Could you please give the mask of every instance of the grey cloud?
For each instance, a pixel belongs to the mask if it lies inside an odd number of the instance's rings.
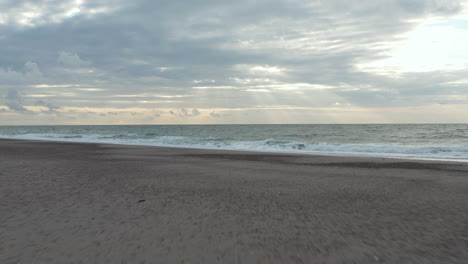
[[[193,109],[191,113],[192,116],[195,116],[200,115],[200,111],[196,109]]]
[[[179,109],[181,110],[175,111],[169,111],[170,114],[174,116],[183,117],[190,117],[197,116],[201,114],[199,110],[197,109],[192,109],[191,111],[187,109],[183,108]]]
[[[3,1],[0,7],[9,15],[7,26],[1,26],[0,43],[0,83],[0,92],[13,86],[17,89],[32,89],[27,85],[43,83],[58,85],[77,84],[77,87],[57,87],[41,88],[41,92],[57,95],[53,101],[62,106],[155,107],[176,108],[181,109],[168,114],[181,117],[200,115],[198,108],[221,107],[225,108],[254,107],[261,105],[329,105],[339,99],[360,106],[383,106],[430,102],[429,96],[449,93],[467,94],[466,90],[443,85],[448,81],[462,77],[465,72],[426,75],[418,74],[395,79],[361,71],[355,67],[356,63],[370,61],[387,56],[388,47],[376,44],[398,40],[398,35],[409,31],[417,25],[413,21],[432,15],[453,15],[461,10],[461,1],[443,0],[323,1],[276,0],[246,1],[154,1],[88,1],[83,4],[83,10],[111,8],[107,11],[92,15],[85,13],[53,21],[53,17],[65,13],[74,1],[22,1]],[[290,91],[273,90],[267,86],[273,83],[304,83],[328,85],[335,88],[327,92],[303,89],[301,96]],[[36,24],[22,29],[14,18],[28,3],[45,12]],[[122,98],[113,96],[148,93],[189,96],[153,103],[139,103],[152,99],[137,97]],[[252,67],[260,65],[284,68],[283,74],[252,72],[238,66]],[[236,89],[195,90],[194,86],[236,86]],[[272,90],[267,94],[245,92],[247,88]],[[235,79],[270,79],[239,84]],[[193,80],[216,80],[204,83],[195,84]],[[377,92],[363,87],[379,88]],[[79,90],[99,88],[104,90]],[[356,87],[352,92],[348,87]]]
[[[210,112],[210,116],[218,118],[221,117],[221,114],[214,112]]]
[[[76,68],[83,67],[87,67],[91,65],[92,64],[88,61],[83,60],[75,53],[66,52],[62,51],[63,52],[60,52],[58,57],[57,60],[58,64],[67,67]]]
[[[47,108],[47,111],[44,112],[48,113],[57,113],[57,109],[58,111],[60,108],[60,107],[53,104],[45,101],[43,100],[37,100],[34,105],[38,106],[42,106]]]
[[[33,113],[33,112],[25,108],[22,104],[22,97],[19,91],[18,91],[14,89],[9,89],[6,94],[5,97],[5,105],[11,110],[17,112],[30,114]]]
[[[432,0],[428,1],[414,0],[409,1],[405,0],[399,0],[398,3],[400,6],[409,11],[416,12],[426,12],[442,14],[452,14],[461,10],[462,6],[462,2],[455,0]]]
[[[21,70],[17,71],[9,67],[5,69],[6,68],[0,68],[0,85],[4,84],[9,85],[28,84],[37,83],[41,81],[43,77],[43,75],[37,63],[29,61],[27,61],[23,66]]]

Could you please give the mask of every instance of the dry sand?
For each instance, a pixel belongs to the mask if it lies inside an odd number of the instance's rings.
[[[431,162],[401,160],[312,156],[111,145],[0,140],[0,263],[322,263],[468,263],[468,163]]]

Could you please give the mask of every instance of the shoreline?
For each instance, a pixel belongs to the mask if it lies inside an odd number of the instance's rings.
[[[346,153],[314,152],[274,151],[272,150],[240,149],[206,148],[199,147],[175,146],[154,145],[140,144],[112,143],[104,142],[84,142],[68,140],[33,139],[26,139],[12,138],[0,137],[0,140],[10,140],[48,142],[68,143],[85,144],[98,144],[109,145],[141,147],[169,148],[182,149],[205,150],[236,152],[242,152],[264,154],[288,154],[293,155],[316,156],[320,156],[344,158],[358,158],[381,159],[387,159],[405,161],[416,161],[439,162],[468,163],[468,159],[454,159],[432,158],[415,157],[381,156],[377,156],[355,153]]]
[[[103,263],[151,263],[155,261],[165,263],[464,263],[468,257],[466,249],[468,233],[468,163],[436,162],[372,158],[248,152],[102,144],[0,139],[0,263],[62,263],[66,262]]]

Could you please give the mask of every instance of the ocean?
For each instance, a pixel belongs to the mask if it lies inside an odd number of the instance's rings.
[[[24,139],[58,141],[103,143],[194,148],[255,151],[270,152],[316,154],[351,156],[386,157],[437,160],[468,161],[468,124],[379,124],[357,125],[351,124],[307,125],[299,124],[297,125],[129,125],[107,126],[0,126],[0,138]]]

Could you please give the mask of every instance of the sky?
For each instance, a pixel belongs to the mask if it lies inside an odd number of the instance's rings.
[[[452,0],[241,0],[236,1],[190,0],[167,1],[157,0],[33,0],[0,0],[0,125],[162,124],[339,123],[468,123],[468,2]]]

